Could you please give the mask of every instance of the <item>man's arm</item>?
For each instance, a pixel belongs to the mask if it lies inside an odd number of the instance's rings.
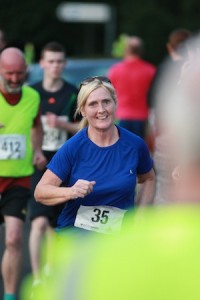
[[[42,150],[43,134],[43,130],[40,115],[40,113],[38,113],[38,114],[34,122],[34,123],[31,134],[32,144],[34,153],[33,164],[40,170],[44,169],[47,162],[46,158],[43,153]]]
[[[58,116],[56,114],[49,112],[46,113],[47,123],[48,125],[53,128],[60,128],[65,130],[69,133],[73,135],[80,129],[79,124],[79,122],[72,122],[60,120]]]

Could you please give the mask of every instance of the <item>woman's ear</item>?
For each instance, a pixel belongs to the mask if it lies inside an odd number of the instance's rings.
[[[81,112],[82,117],[86,117],[86,115],[83,108],[82,110],[81,108],[80,114]]]

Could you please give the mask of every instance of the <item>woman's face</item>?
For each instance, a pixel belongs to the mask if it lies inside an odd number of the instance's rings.
[[[86,102],[85,105],[81,111],[82,115],[87,118],[88,122],[90,128],[94,128],[103,131],[108,129],[112,126],[113,126],[115,118],[116,104],[114,100],[112,98],[109,92],[109,91],[102,87],[97,88],[97,89],[90,93],[89,97],[88,97]]]

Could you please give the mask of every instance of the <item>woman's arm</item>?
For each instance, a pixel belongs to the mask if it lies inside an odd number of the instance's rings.
[[[84,198],[87,195],[92,192],[95,181],[91,181],[83,180],[79,179],[72,187],[61,187],[62,180],[49,170],[46,170],[46,171],[37,185],[34,194],[36,201],[43,203],[41,204],[50,205],[56,205],[65,202],[69,200],[80,198]]]
[[[140,185],[139,197],[138,204],[139,205],[143,206],[148,205],[153,203],[155,192],[155,188],[156,180],[155,173],[153,169],[152,168],[149,172],[144,174],[140,175],[137,176],[138,182]]]

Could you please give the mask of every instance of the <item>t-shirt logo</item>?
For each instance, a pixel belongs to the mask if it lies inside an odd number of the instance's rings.
[[[56,99],[52,97],[48,99],[48,103],[51,104],[55,104],[56,100]]]

